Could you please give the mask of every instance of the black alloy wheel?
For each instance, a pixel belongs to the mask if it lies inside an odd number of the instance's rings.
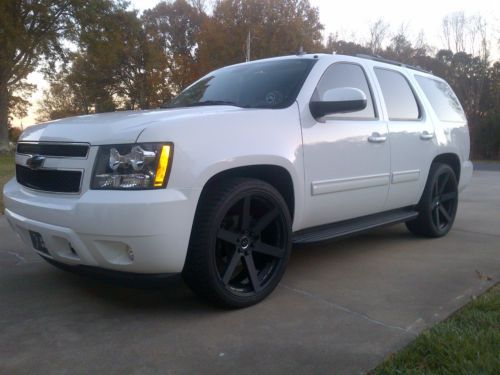
[[[284,272],[291,251],[291,220],[288,208],[282,197],[271,185],[259,180],[244,178],[235,178],[224,181],[224,187],[212,189],[205,198],[195,220],[197,231],[193,231],[185,268],[183,274],[189,286],[200,295],[225,306],[236,307],[245,307],[261,301],[276,287]]]
[[[415,220],[406,223],[409,230],[413,233],[430,237],[440,237],[446,235],[453,225],[458,207],[458,182],[454,171],[449,165],[445,164],[436,163],[431,166],[428,180],[420,202],[417,208],[419,215]]]
[[[278,269],[287,252],[286,248],[288,244],[286,222],[283,214],[275,203],[258,193],[249,193],[231,207],[227,212],[219,226],[217,235],[215,260],[219,279],[229,291],[238,295],[253,295],[264,289]]]
[[[458,201],[458,195],[456,183],[451,178],[453,171],[447,170],[446,169],[436,176],[432,190],[432,199],[431,203],[432,219],[434,226],[440,231],[447,231],[453,223]]]

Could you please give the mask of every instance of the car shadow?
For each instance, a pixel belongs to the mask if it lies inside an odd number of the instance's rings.
[[[229,309],[216,306],[206,302],[194,294],[184,282],[180,274],[169,276],[160,280],[134,281],[121,280],[100,275],[89,275],[84,272],[76,273],[61,270],[55,271],[52,277],[60,278],[62,284],[82,294],[84,298],[92,301],[100,306],[104,305],[126,311],[135,311],[139,310],[143,313],[150,312],[194,313],[198,314],[202,313],[211,314],[232,311]],[[298,265],[309,264],[313,270],[315,262],[332,262],[349,257],[359,256],[359,252],[369,252],[376,244],[382,245],[403,240],[421,241],[401,228],[388,227],[373,230],[353,237],[307,245],[294,246],[292,252],[287,271],[288,276],[301,277],[293,273],[302,272],[304,268]]]

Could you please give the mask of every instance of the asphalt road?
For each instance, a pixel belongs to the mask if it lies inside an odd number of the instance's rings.
[[[462,194],[458,217],[454,229],[446,238],[434,240],[416,238],[409,234],[403,225],[379,229],[357,237],[320,245],[295,248],[286,275],[277,290],[263,303],[245,310],[233,311],[215,309],[200,302],[178,278],[171,279],[163,288],[133,289],[108,284],[66,273],[53,268],[21,245],[8,227],[4,218],[0,216],[0,374],[124,373],[201,374],[362,374],[411,341],[421,330],[438,322],[498,281],[500,276],[500,172],[476,171],[471,186]]]

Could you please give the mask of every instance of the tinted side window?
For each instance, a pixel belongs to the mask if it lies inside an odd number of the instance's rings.
[[[360,111],[335,115],[329,115],[330,118],[352,118],[373,119],[376,117],[370,90],[364,71],[359,65],[347,63],[335,63],[326,70],[318,85],[314,94],[314,100],[321,100],[326,91],[335,88],[350,87],[359,89],[363,91],[367,98],[367,104],[366,108]]]
[[[464,122],[466,119],[462,108],[457,98],[449,85],[445,82],[421,76],[415,76],[416,79],[430,103],[436,114],[441,121],[452,122]]]
[[[413,92],[404,76],[398,72],[385,69],[375,68],[375,72],[380,85],[387,109],[389,118],[391,120],[417,120],[420,116],[419,108]]]

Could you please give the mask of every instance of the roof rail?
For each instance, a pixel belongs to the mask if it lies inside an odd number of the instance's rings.
[[[429,71],[422,68],[418,66],[415,66],[384,58],[378,55],[359,54],[355,54],[356,57],[367,59],[371,60],[390,64],[415,70],[431,74],[433,73]]]

